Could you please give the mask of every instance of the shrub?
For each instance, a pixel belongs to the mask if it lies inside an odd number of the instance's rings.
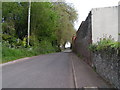
[[[97,45],[95,44],[90,44],[89,49],[90,50],[94,52],[95,50],[96,52],[96,49]]]
[[[55,49],[49,41],[41,41],[39,45],[40,46],[38,46],[33,49],[39,53],[45,54],[48,53],[55,52]]]
[[[104,39],[99,39],[101,40],[96,43],[92,44],[89,46],[89,50],[94,51],[92,52],[97,51],[105,50],[112,49],[116,49],[114,50],[120,49],[120,42],[117,42],[113,40],[110,38],[102,38]]]
[[[11,37],[11,35],[3,34],[2,35],[2,39],[8,41]]]

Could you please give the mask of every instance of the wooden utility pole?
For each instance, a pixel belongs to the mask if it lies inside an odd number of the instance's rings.
[[[27,44],[29,47],[30,37],[30,17],[31,5],[31,0],[29,0],[29,4],[28,17],[28,37],[27,41],[28,40]]]

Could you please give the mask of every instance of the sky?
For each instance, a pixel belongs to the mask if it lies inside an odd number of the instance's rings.
[[[75,23],[75,28],[77,31],[82,21],[84,21],[88,15],[89,11],[91,11],[92,8],[96,8],[105,7],[117,6],[119,1],[120,1],[120,0],[64,0],[68,3],[72,3],[74,7],[77,11],[78,15],[78,19]]]

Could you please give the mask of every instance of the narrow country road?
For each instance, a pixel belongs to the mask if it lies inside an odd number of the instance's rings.
[[[3,87],[4,88],[73,88],[74,86],[72,72],[72,68],[70,60],[69,55],[68,53],[53,53],[55,54],[42,55],[35,57],[31,59],[22,61],[12,64],[6,65],[2,67]]]
[[[56,53],[44,55],[37,56],[26,60],[22,60],[11,64],[5,65],[3,65],[2,70],[2,87],[5,88],[75,88],[75,81],[73,76],[74,76],[72,69],[72,62],[73,57],[77,57],[76,56],[72,56],[73,54],[72,53],[64,52],[59,52],[61,53]],[[79,73],[74,74],[77,75],[76,80],[78,76],[79,77],[78,80],[80,82],[77,82],[78,85],[81,89],[81,87],[89,85],[90,82],[90,85],[98,83],[98,85],[101,85],[101,87],[106,87],[106,84],[101,79],[101,78],[96,75],[93,74],[96,72],[90,71],[90,74],[92,75],[84,75],[82,74],[89,73],[89,68],[88,68],[85,73],[84,66],[85,68],[87,64],[81,63],[81,67],[79,67],[81,71],[78,71]],[[81,75],[83,77],[80,79]],[[76,66],[79,64],[76,62],[78,64],[74,66]],[[88,77],[91,76],[93,77]],[[71,55],[72,57],[71,59]],[[97,80],[96,78],[97,76]],[[88,82],[85,82],[86,81]]]

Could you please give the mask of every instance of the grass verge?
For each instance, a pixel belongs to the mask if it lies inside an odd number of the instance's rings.
[[[26,57],[36,56],[42,54],[52,53],[56,52],[54,48],[45,48],[41,47],[40,49],[40,47],[34,48],[21,48],[17,49],[13,48],[3,47],[2,50],[2,63],[4,63],[18,59]]]

